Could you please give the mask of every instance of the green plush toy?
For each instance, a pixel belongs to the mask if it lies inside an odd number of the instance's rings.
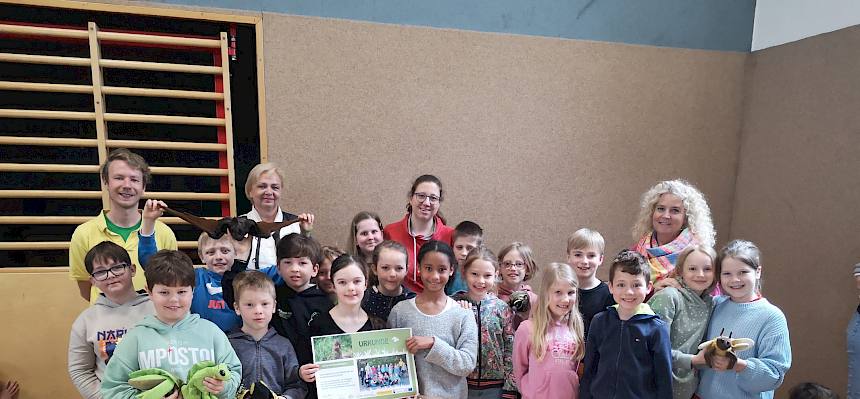
[[[141,391],[136,397],[139,399],[160,399],[171,394],[178,389],[181,383],[177,378],[170,373],[164,370],[156,368],[150,368],[135,371],[129,374],[129,384],[133,387]]]
[[[209,377],[217,379],[222,381],[229,380],[231,376],[231,372],[226,364],[216,364],[209,360],[199,362],[192,367],[189,371],[186,385],[182,386],[181,391],[183,399],[217,399],[216,395],[209,392],[203,384],[204,378]]]

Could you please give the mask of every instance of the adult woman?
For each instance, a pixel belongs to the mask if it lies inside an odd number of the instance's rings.
[[[643,194],[638,220],[632,230],[634,239],[638,242],[631,248],[646,257],[652,269],[651,276],[655,291],[670,285],[680,287],[676,280],[667,277],[673,269],[678,256],[687,246],[701,244],[713,247],[715,240],[715,233],[709,208],[702,193],[688,182],[679,179],[660,182]]]
[[[275,163],[264,163],[256,166],[251,170],[245,184],[245,193],[252,205],[252,210],[243,216],[255,221],[274,222],[280,222],[286,219],[299,218],[301,223],[291,225],[274,232],[271,237],[261,239],[254,237],[251,242],[248,263],[249,269],[256,269],[277,264],[276,249],[276,243],[280,238],[292,233],[309,234],[313,227],[314,215],[310,213],[304,213],[296,215],[285,212],[280,208],[279,203],[283,186],[283,173]]]
[[[417,262],[415,256],[423,245],[430,240],[436,240],[451,245],[453,228],[445,225],[444,221],[438,213],[443,197],[443,191],[441,181],[434,175],[421,175],[414,181],[408,195],[407,215],[402,219],[384,227],[384,238],[396,241],[405,247],[408,253],[407,266],[407,275],[402,284],[412,291],[420,294],[423,290],[423,285],[418,272]]]

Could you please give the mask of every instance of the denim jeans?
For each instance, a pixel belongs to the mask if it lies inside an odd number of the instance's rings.
[[[847,346],[848,368],[848,399],[860,399],[860,315],[855,311],[852,318],[849,323],[847,330]]]

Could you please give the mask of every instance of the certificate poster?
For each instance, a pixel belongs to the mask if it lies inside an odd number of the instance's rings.
[[[316,386],[319,399],[364,398],[399,398],[415,396],[419,390],[413,355],[406,350],[406,340],[412,336],[410,327],[372,331],[312,337],[313,362],[321,367],[316,374]]]

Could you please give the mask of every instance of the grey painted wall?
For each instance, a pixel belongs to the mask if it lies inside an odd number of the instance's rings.
[[[554,37],[673,47],[748,52],[751,46],[756,0],[476,0],[207,0],[161,0],[156,2],[197,6],[247,10],[370,21],[375,22]]]

